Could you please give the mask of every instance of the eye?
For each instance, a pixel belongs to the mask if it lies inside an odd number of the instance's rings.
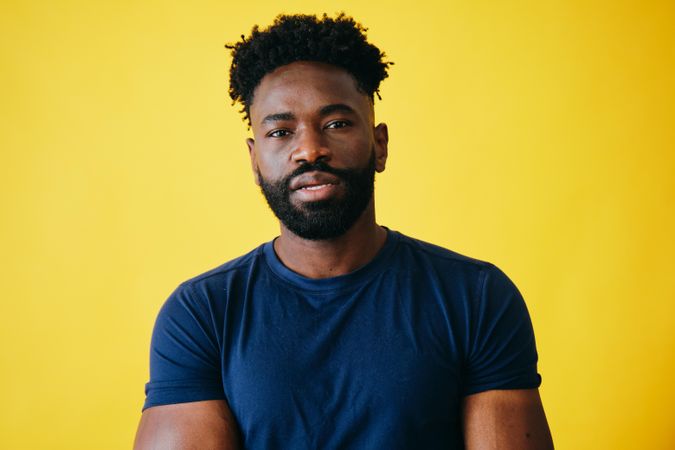
[[[344,120],[336,120],[331,122],[326,125],[326,128],[331,129],[336,129],[348,127],[348,126],[352,124],[348,121]]]
[[[279,138],[288,136],[290,133],[290,131],[285,129],[279,129],[271,131],[267,135],[268,137]]]

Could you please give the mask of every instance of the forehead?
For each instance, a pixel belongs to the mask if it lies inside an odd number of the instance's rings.
[[[253,101],[250,107],[251,118],[254,125],[268,114],[283,112],[291,112],[295,114],[310,113],[318,110],[323,106],[340,103],[346,104],[367,118],[372,112],[372,103],[369,97],[359,89],[355,78],[344,69],[325,63],[300,61],[285,65],[264,76],[254,91]]]

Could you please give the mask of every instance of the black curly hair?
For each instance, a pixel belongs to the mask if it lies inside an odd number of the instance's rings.
[[[240,102],[243,106],[243,120],[250,122],[250,107],[253,100],[253,92],[264,76],[279,67],[297,61],[312,61],[328,63],[343,68],[355,78],[359,89],[373,100],[375,94],[380,98],[378,89],[381,81],[388,76],[387,71],[392,62],[384,61],[385,54],[367,41],[366,34],[367,29],[353,19],[340,12],[335,19],[329,17],[324,13],[321,19],[314,15],[278,15],[271,26],[262,31],[255,24],[249,37],[241,36],[241,41],[224,46],[231,50],[232,58],[229,93],[233,103]]]

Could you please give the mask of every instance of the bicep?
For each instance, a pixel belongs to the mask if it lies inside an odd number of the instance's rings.
[[[161,405],[226,399],[223,387],[220,365],[220,345],[217,337],[219,333],[212,320],[213,314],[207,299],[198,296],[190,286],[184,284],[174,291],[161,308],[153,330],[150,353],[150,379],[146,386],[146,397],[143,409],[147,409]]]
[[[462,415],[464,436],[466,448],[470,450],[512,449],[533,450],[553,449],[553,443],[538,389],[514,389],[512,390],[492,390],[470,395],[464,398]]]
[[[143,412],[139,425],[134,445],[134,450],[162,449],[167,450],[188,450],[193,449],[208,450],[212,449],[225,450],[233,450],[241,448],[236,422],[225,400],[210,400],[157,406],[148,408]]]

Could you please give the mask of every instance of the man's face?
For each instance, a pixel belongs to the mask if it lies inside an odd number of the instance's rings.
[[[372,198],[374,173],[384,170],[387,153],[387,128],[383,123],[374,128],[372,104],[368,96],[359,91],[355,80],[349,73],[332,65],[309,62],[296,62],[279,68],[264,77],[255,91],[250,113],[254,138],[247,141],[255,177],[272,210],[287,229],[304,239],[330,239],[341,235],[351,227],[367,208],[373,208]]]

